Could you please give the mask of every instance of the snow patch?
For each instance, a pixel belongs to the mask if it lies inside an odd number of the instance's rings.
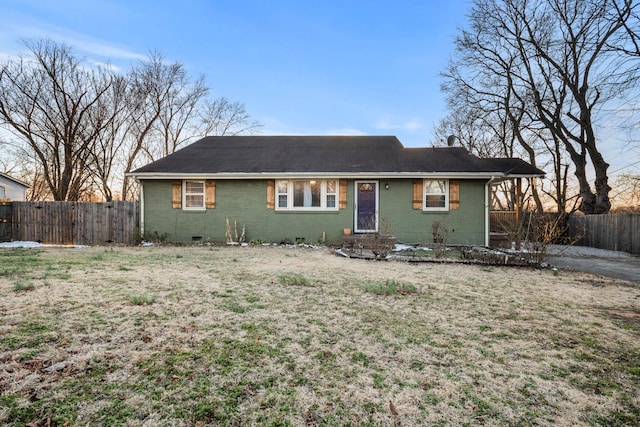
[[[15,241],[11,242],[6,242],[0,243],[0,247],[5,248],[29,248],[42,247],[44,246],[40,243],[36,242],[24,241]]]
[[[4,242],[0,243],[0,248],[33,248],[54,247],[77,248],[86,248],[89,246],[83,245],[50,245],[42,244],[38,242],[28,241],[14,241],[10,242]]]
[[[432,249],[433,248],[419,246],[403,244],[396,244],[395,243],[394,248],[392,251],[396,252],[407,251],[414,251],[418,250],[431,251]]]

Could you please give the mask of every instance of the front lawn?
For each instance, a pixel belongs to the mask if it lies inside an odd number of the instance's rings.
[[[334,426],[371,425],[562,425],[632,426],[640,417],[640,288],[629,283],[583,274],[536,269],[474,265],[361,260],[338,257],[324,249],[261,247],[189,247],[0,249],[0,424],[8,426],[43,425],[203,426],[208,425]]]

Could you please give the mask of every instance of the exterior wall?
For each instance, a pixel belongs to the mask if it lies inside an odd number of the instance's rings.
[[[173,242],[193,242],[198,235],[204,240],[222,242],[226,240],[226,218],[232,223],[237,221],[239,235],[243,225],[246,226],[246,241],[280,242],[285,239],[293,243],[298,239],[303,239],[307,242],[320,242],[324,231],[327,242],[338,242],[344,228],[351,228],[353,213],[350,208],[333,212],[284,212],[266,208],[266,180],[216,180],[216,208],[203,211],[185,211],[181,209],[172,209],[171,204],[172,193],[171,181],[144,181],[144,232],[150,239],[156,232],[159,236],[167,232],[167,240]]]
[[[0,199],[8,199],[11,201],[26,201],[26,187],[2,176],[0,176],[0,187],[4,187],[4,191],[0,190]]]
[[[354,180],[349,181],[347,191],[347,208],[332,212],[284,212],[266,208],[266,190],[267,184],[265,180],[216,180],[216,208],[203,211],[187,211],[171,208],[172,190],[172,181],[149,180],[143,181],[144,213],[144,229],[146,239],[164,235],[169,242],[186,243],[198,240],[220,242],[225,242],[225,221],[237,222],[239,235],[244,224],[246,227],[246,241],[280,242],[286,239],[293,243],[302,239],[308,243],[321,241],[324,235],[328,243],[340,243],[344,228],[354,228]],[[379,198],[381,230],[391,232],[400,242],[413,243],[433,243],[432,224],[437,221],[448,230],[446,244],[484,245],[485,208],[484,203],[484,181],[470,181],[460,180],[460,208],[454,211],[429,213],[412,209],[412,179],[397,180],[379,180]],[[390,189],[383,188],[388,181]]]
[[[426,212],[412,209],[412,180],[380,180],[380,216],[383,224],[382,231],[386,222],[389,232],[397,238],[399,242],[410,244],[423,243],[433,243],[433,225],[436,221],[447,231],[444,243],[459,245],[484,245],[485,237],[484,229],[485,225],[485,181],[479,180],[460,180],[459,209],[440,212]],[[389,182],[389,190],[385,189],[385,182]]]

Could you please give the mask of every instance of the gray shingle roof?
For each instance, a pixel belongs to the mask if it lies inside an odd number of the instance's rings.
[[[142,178],[163,175],[196,175],[309,174],[402,174],[419,173],[428,174],[439,173],[484,175],[508,172],[525,176],[539,176],[545,173],[520,159],[482,159],[470,154],[463,147],[427,148],[405,148],[395,136],[210,136],[202,139],[166,157],[135,170],[132,175]]]

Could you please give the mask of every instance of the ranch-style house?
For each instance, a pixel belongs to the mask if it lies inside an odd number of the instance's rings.
[[[266,242],[313,242],[340,243],[345,232],[354,234],[384,232],[407,244],[431,243],[439,239],[454,245],[489,245],[489,220],[492,184],[507,179],[528,179],[543,176],[544,172],[518,158],[479,158],[461,147],[439,147],[407,148],[394,136],[209,136],[131,173],[141,183],[141,233],[145,236],[160,236],[170,242],[182,243],[198,241],[225,242],[228,235],[227,221],[245,230],[245,241]]]

